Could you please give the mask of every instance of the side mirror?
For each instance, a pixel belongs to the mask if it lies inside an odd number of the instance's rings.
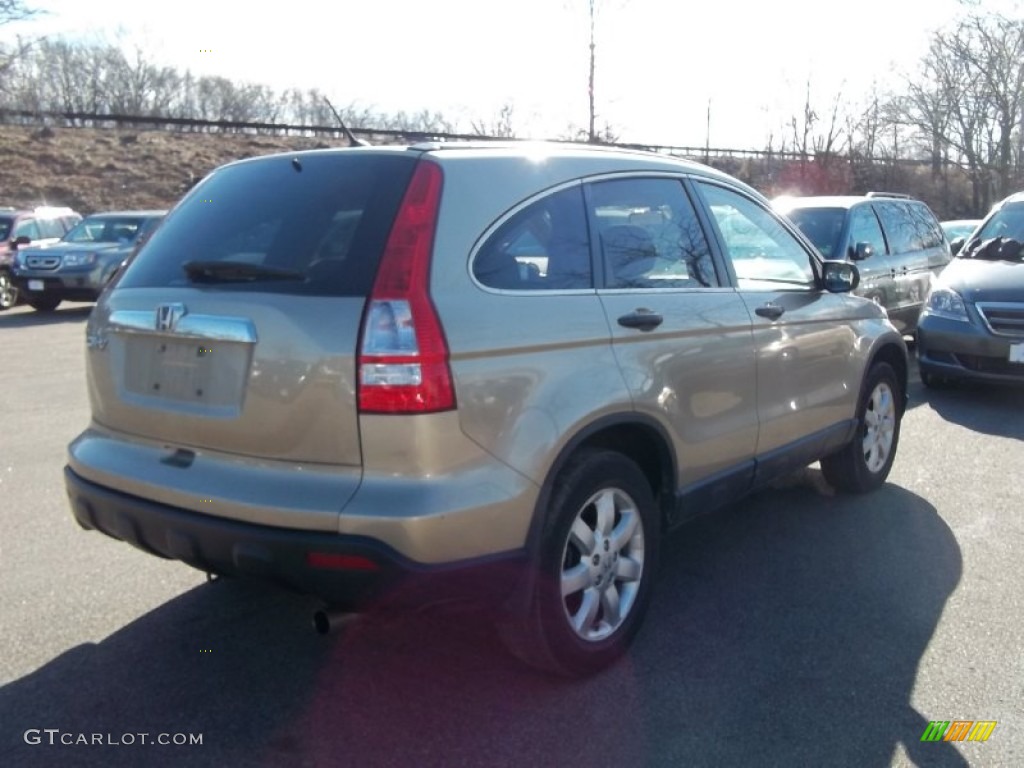
[[[12,245],[14,248],[31,243],[31,238],[25,235],[21,235],[13,240]]]
[[[834,293],[844,293],[853,291],[858,287],[860,279],[859,271],[855,264],[847,261],[827,260],[822,263],[822,285],[828,291]]]
[[[966,237],[959,237],[950,242],[950,246],[952,255],[955,256],[962,250],[966,242]]]
[[[874,254],[874,250],[870,243],[861,241],[856,243],[854,247],[850,248],[850,252],[849,255],[851,259],[859,261],[869,258]]]

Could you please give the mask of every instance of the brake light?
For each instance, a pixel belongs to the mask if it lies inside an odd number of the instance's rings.
[[[449,410],[455,407],[454,389],[449,364],[448,348],[439,318],[428,293],[430,264],[443,178],[440,167],[431,162],[420,162],[414,172],[401,204],[386,245],[364,317],[359,356],[359,407],[362,412],[389,413],[422,413]]]

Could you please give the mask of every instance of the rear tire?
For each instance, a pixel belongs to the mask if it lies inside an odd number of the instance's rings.
[[[886,363],[876,363],[870,370],[864,384],[857,411],[858,427],[854,439],[840,451],[821,460],[821,469],[826,479],[834,488],[851,493],[866,493],[883,485],[891,469],[897,450],[903,407],[902,393],[898,379],[892,367]]]
[[[55,310],[60,304],[62,300],[56,297],[31,297],[27,299],[27,303],[34,309],[41,312],[49,312]]]
[[[624,455],[612,451],[587,452],[573,459],[557,478],[534,561],[525,615],[502,617],[498,628],[509,651],[533,667],[567,676],[582,676],[606,667],[625,651],[642,622],[649,603],[660,542],[660,522],[658,509],[648,480],[638,466]]]

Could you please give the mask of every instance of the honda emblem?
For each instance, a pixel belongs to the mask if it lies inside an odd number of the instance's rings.
[[[160,304],[156,309],[156,330],[161,331],[172,331],[178,322],[188,311],[183,303]]]

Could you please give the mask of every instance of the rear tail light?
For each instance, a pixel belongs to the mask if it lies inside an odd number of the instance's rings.
[[[448,349],[439,318],[428,293],[430,263],[442,185],[442,171],[435,163],[419,162],[400,207],[386,245],[364,317],[359,356],[359,407],[362,412],[389,413],[421,413],[449,410],[455,407],[454,389],[448,359]]]

